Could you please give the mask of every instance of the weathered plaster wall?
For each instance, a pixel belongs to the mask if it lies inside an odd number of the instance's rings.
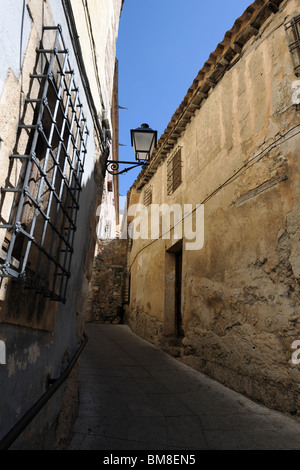
[[[7,175],[10,170],[11,183],[15,185],[21,168],[18,162],[11,172],[9,157],[15,149],[19,115],[22,111],[36,57],[36,48],[39,44],[43,25],[61,24],[64,38],[70,51],[70,60],[74,66],[78,86],[90,133],[80,204],[70,276],[65,304],[42,299],[33,291],[26,290],[20,285],[14,285],[6,279],[1,282],[0,297],[0,338],[6,344],[6,364],[0,364],[1,403],[0,408],[0,440],[18,420],[45,391],[47,375],[58,378],[75,352],[82,338],[85,310],[87,305],[88,285],[91,276],[96,238],[96,210],[101,201],[103,174],[102,150],[79,72],[62,4],[54,0],[28,0],[25,4],[25,20],[21,61],[21,69],[15,64],[15,57],[1,56],[1,71],[0,80],[4,80],[0,98],[0,186],[8,186]],[[63,448],[76,409],[77,393],[77,365],[68,380],[52,398],[16,442],[15,448]],[[108,12],[99,16],[99,2],[89,2],[90,12],[102,35],[109,38],[105,43],[105,62],[99,61],[98,66],[101,71],[101,76],[97,84],[91,83],[91,92],[98,107],[100,122],[103,108],[110,109],[112,84],[102,79],[103,74],[113,72],[115,61],[115,42],[122,0],[114,2],[102,1],[101,7]],[[24,2],[13,2],[18,12],[16,16],[13,30],[19,42],[21,34],[20,12]],[[1,203],[1,222],[7,221],[13,200],[5,197],[5,203]],[[90,43],[82,41],[83,59],[89,61],[90,53]],[[0,29],[1,44],[6,45],[7,40],[17,52],[17,45],[6,38],[5,29]],[[82,1],[72,1],[75,11]],[[78,26],[84,30],[84,25],[80,16]],[[100,88],[104,97],[100,107]],[[91,65],[87,65],[92,83]],[[3,11],[1,17],[4,22],[7,15]],[[27,143],[19,142],[20,149]],[[1,246],[4,235],[1,229]]]
[[[119,20],[122,3],[122,0],[116,0],[108,2],[107,0],[89,0],[89,2],[72,2],[72,6],[82,48],[85,52],[85,65],[96,102],[97,109],[101,112],[104,107],[110,118],[110,114],[112,99],[112,89],[115,64],[112,60],[116,55],[116,44]],[[99,92],[99,82],[101,85],[101,92]]]
[[[0,67],[0,95],[1,95],[4,83],[8,73],[7,64],[9,64],[11,69],[15,76],[19,75],[20,62],[22,62],[31,28],[31,19],[28,10],[25,8],[23,12],[23,0],[12,0],[4,6],[6,10],[5,15],[1,15],[0,20],[1,40],[0,38],[1,55],[2,57]],[[21,32],[21,27],[23,21],[23,40],[20,42]]]
[[[254,37],[243,48],[241,58],[212,90],[175,145],[182,148],[182,166],[183,182],[171,197],[167,195],[167,163],[163,163],[145,187],[140,192],[135,185],[131,191],[132,202],[143,201],[143,193],[151,185],[153,203],[204,204],[204,247],[200,250],[186,250],[183,238],[182,305],[184,336],[180,350],[181,360],[237,390],[278,409],[294,413],[300,411],[299,390],[300,368],[291,361],[293,340],[300,338],[299,291],[299,192],[300,188],[299,169],[299,111],[291,99],[292,84],[296,80],[284,30],[284,20],[299,14],[299,1],[293,0],[284,3],[279,12],[269,18]],[[126,312],[127,321],[133,329],[152,341],[164,343],[162,334],[174,335],[174,297],[170,296],[169,282],[174,283],[175,269],[166,252],[175,241],[161,239],[150,243],[146,240],[136,240],[128,258],[131,269],[131,303]],[[173,309],[173,320],[168,316]]]

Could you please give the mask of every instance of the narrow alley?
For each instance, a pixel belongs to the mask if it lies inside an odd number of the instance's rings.
[[[85,329],[89,339],[80,359],[80,371],[79,404],[78,415],[72,430],[67,450],[179,450],[284,450],[300,450],[300,421],[296,418],[290,417],[262,406],[237,393],[183,364],[136,335],[125,325],[116,325],[88,323]]]

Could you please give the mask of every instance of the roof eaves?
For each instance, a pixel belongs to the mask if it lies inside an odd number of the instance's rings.
[[[235,22],[232,28],[225,33],[224,38],[217,46],[214,52],[212,52],[188,90],[183,100],[173,115],[167,127],[158,141],[157,146],[152,155],[150,164],[144,169],[140,173],[132,186],[140,189],[148,182],[168,153],[175,146],[178,139],[190,121],[196,110],[200,108],[203,102],[207,97],[210,90],[214,88],[227,71],[240,59],[243,47],[250,38],[258,34],[261,26],[270,15],[277,12],[280,5],[284,0],[255,0]]]

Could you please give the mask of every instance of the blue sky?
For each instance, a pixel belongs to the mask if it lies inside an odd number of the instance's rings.
[[[134,161],[134,154],[130,139],[130,129],[139,127],[143,123],[147,123],[158,132],[158,140],[163,133],[190,86],[210,54],[223,39],[227,30],[231,29],[235,21],[252,2],[247,0],[125,0],[120,20],[117,48],[117,56],[119,63],[119,105],[129,109],[119,109],[119,143],[119,160]],[[141,170],[135,169],[119,177],[120,195],[125,195]]]

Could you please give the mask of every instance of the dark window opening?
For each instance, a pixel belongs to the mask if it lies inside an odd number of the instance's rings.
[[[182,250],[175,253],[175,331],[176,337],[180,337],[184,336],[183,331],[182,305]]]
[[[143,197],[144,205],[147,206],[148,206],[152,204],[152,188],[150,187],[151,188],[147,188],[144,192],[144,199]]]
[[[170,195],[179,187],[182,181],[182,167],[181,152],[181,148],[179,148],[175,153],[169,160],[167,164],[167,194]]]
[[[65,46],[60,26],[44,28],[41,44],[37,51],[37,58],[34,72],[31,76],[31,86],[25,103],[23,116],[19,124],[16,148],[19,142],[28,140],[24,154],[16,153],[10,156],[11,162],[17,160],[22,162],[18,185],[1,190],[5,193],[15,193],[9,221],[0,228],[7,230],[2,248],[2,263],[0,267],[0,277],[9,277],[15,280],[25,282],[26,286],[53,300],[65,301],[67,285],[70,274],[70,267],[73,248],[79,199],[87,145],[88,131],[82,105],[79,99],[79,90],[74,83],[74,72],[70,66],[68,51]]]
[[[123,284],[123,305],[129,305],[130,301],[130,292],[131,274],[130,267],[126,267],[124,275]]]
[[[289,48],[291,53],[293,57],[294,64],[294,68],[296,76],[300,76],[300,15],[298,15],[292,19],[292,20],[285,24],[285,28],[287,36]]]

